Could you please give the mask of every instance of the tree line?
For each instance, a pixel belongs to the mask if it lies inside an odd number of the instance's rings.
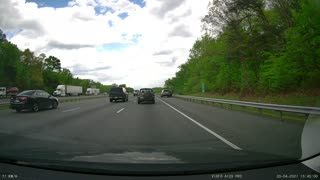
[[[320,88],[320,1],[315,0],[217,0],[212,0],[209,4],[208,9],[208,13],[202,20],[202,27],[205,33],[201,38],[196,41],[190,51],[187,62],[181,65],[174,77],[170,78],[165,81],[165,86],[173,89],[175,93],[186,94],[201,92],[201,84],[204,83],[207,92],[217,92],[222,94],[233,92],[241,94],[254,94],[265,95],[271,93],[281,93],[301,91],[306,91]]]
[[[17,87],[21,90],[34,89],[43,89],[50,93],[52,93],[59,84],[64,84],[82,86],[84,91],[90,87],[95,87],[100,89],[100,92],[108,92],[113,85],[104,85],[99,82],[94,81],[89,79],[81,79],[73,75],[69,69],[61,67],[61,61],[57,57],[51,56],[48,57],[43,53],[37,56],[35,53],[26,48],[24,51],[19,50],[17,46],[6,39],[6,36],[0,28],[0,87]]]

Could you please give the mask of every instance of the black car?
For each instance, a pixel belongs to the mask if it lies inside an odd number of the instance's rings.
[[[155,96],[153,90],[150,88],[144,88],[140,89],[140,90],[137,101],[139,105],[142,102],[151,102],[153,105],[155,102]]]
[[[112,89],[111,87],[109,94],[109,98],[110,102],[116,101],[118,100],[122,100],[124,102],[128,101],[128,94],[125,88],[123,87],[113,87]]]
[[[40,109],[49,108],[55,109],[57,108],[59,103],[57,98],[56,98],[52,96],[48,93],[42,90],[27,90],[20,93],[16,96],[11,98],[10,103],[10,109],[15,109],[18,113],[22,110],[27,109],[31,110],[35,112],[39,111]]]

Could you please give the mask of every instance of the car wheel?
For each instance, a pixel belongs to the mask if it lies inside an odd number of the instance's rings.
[[[57,109],[58,105],[57,101],[54,100],[52,103],[52,109]]]
[[[140,103],[139,99],[138,101],[137,101],[139,105]]]
[[[34,112],[38,112],[39,111],[39,107],[37,103],[34,103],[32,107],[32,109]]]
[[[155,100],[154,101],[153,99],[152,104],[155,104]]]
[[[110,102],[112,102],[112,99],[109,99]]]
[[[16,109],[15,108],[16,112],[21,112],[21,109]]]

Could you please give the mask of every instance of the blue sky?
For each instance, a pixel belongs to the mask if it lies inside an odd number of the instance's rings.
[[[68,6],[68,2],[71,0],[26,0],[26,2],[33,2],[37,3],[39,7],[50,7],[59,8]]]
[[[95,9],[96,14],[103,14],[103,15],[107,13],[108,12],[114,13],[116,11],[114,10],[110,7],[105,7],[97,6],[93,9]]]
[[[129,0],[129,1],[138,5],[142,8],[145,7],[146,4],[144,0]]]
[[[97,50],[100,51],[120,51],[128,47],[130,45],[126,43],[106,43],[108,44],[104,44],[101,46],[97,47]]]

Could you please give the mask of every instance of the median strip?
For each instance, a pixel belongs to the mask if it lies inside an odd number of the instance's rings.
[[[80,109],[80,107],[76,108],[63,111],[64,112],[68,112]]]
[[[119,113],[125,109],[123,108],[118,111],[116,112]]]
[[[242,150],[242,149],[229,141],[213,131],[201,124],[185,114],[180,111],[164,101],[158,98],[156,98],[174,110],[188,119],[192,122],[199,126],[200,127],[205,130],[209,133],[213,135],[234,149],[238,150]]]

